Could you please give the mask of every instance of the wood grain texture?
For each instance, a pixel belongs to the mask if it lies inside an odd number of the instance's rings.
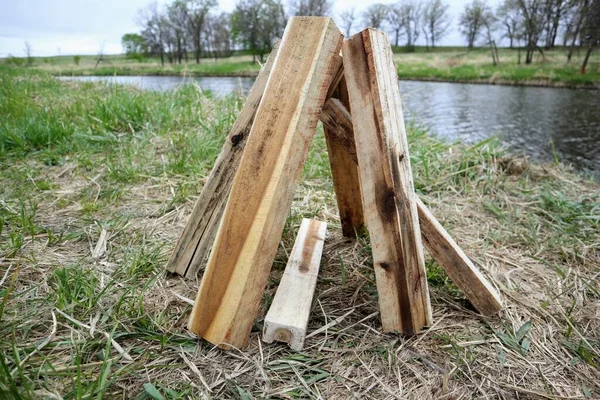
[[[235,177],[224,213],[188,325],[192,332],[221,347],[243,347],[247,345],[251,328],[257,312],[291,204],[297,181],[300,176],[324,101],[333,76],[334,58],[339,52],[343,37],[330,17],[294,17],[289,20],[272,68],[270,76]]]
[[[303,219],[285,269],[274,298],[264,321],[263,336],[263,341],[270,343],[277,341],[288,343],[292,349],[298,351],[302,350],[304,343],[322,255],[327,226],[325,222]]]
[[[370,237],[376,276],[383,331],[399,331],[409,335],[419,332],[423,326],[432,324],[432,319],[418,216],[402,110],[397,74],[389,39],[385,33],[372,29],[366,29],[343,43],[344,68],[351,106],[362,192],[364,213]]]
[[[450,278],[465,295],[477,310],[483,315],[490,316],[500,311],[503,307],[499,295],[488,280],[484,277],[462,250],[420,199],[417,199],[418,211],[423,240],[435,261],[444,269]]]
[[[353,238],[364,229],[364,218],[358,167],[356,161],[356,149],[352,124],[347,110],[339,98],[330,98],[325,104],[321,113],[321,120],[323,124],[332,175],[343,235]],[[337,96],[348,99],[344,93],[345,89],[345,84],[342,89],[338,89]]]
[[[233,180],[241,159],[243,151],[272,68],[273,62],[279,46],[277,41],[271,54],[261,70],[249,93],[245,103],[225,142],[221,151],[195,205],[195,206],[166,266],[167,270],[191,279],[195,278],[200,267],[205,260],[214,240],[230,191]]]

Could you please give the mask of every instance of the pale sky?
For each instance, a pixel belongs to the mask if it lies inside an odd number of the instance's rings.
[[[83,54],[97,54],[99,49],[103,44],[105,54],[116,54],[122,52],[120,40],[124,33],[141,31],[135,21],[137,11],[153,1],[149,0],[0,0],[0,57],[5,57],[9,54],[24,57],[24,41],[30,41],[34,56],[45,56]],[[449,12],[453,16],[451,33],[439,44],[444,45],[459,45],[464,43],[456,28],[458,17],[464,6],[470,0],[446,0],[450,6]],[[373,3],[391,4],[394,0],[371,1],[367,0],[336,0],[334,7],[334,19],[346,8],[355,7],[358,13]],[[236,0],[220,0],[222,10],[231,11],[234,7]],[[360,18],[353,30],[358,31],[365,27]],[[488,2],[495,6],[499,0],[492,0]],[[158,3],[164,3],[168,0],[162,0]],[[425,42],[420,37],[419,42]]]

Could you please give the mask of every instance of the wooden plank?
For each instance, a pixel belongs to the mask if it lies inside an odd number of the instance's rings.
[[[263,341],[270,343],[277,341],[288,343],[293,350],[300,351],[303,347],[309,319],[313,297],[315,291],[327,227],[326,223],[315,220],[303,219],[296,239],[274,298],[264,321],[263,336]]]
[[[261,70],[249,93],[241,112],[230,132],[197,201],[186,225],[175,247],[167,264],[167,270],[191,279],[195,277],[213,243],[219,223],[223,213],[228,195],[245,146],[246,141],[252,125],[278,50],[279,42],[277,42],[271,54]]]
[[[343,51],[344,67],[352,113],[363,200],[363,208],[371,241],[382,321],[383,331],[399,331],[409,335],[417,333],[423,326],[432,324],[432,319],[421,238],[406,135],[403,119],[397,74],[388,37],[385,33],[374,29],[367,29],[344,42]]]
[[[354,237],[364,229],[364,219],[358,167],[356,161],[356,149],[352,124],[348,115],[339,115],[348,112],[339,99],[331,97],[324,105],[321,115],[328,151],[329,159],[339,212],[343,235],[347,237]],[[348,97],[339,94],[340,97]]]
[[[327,91],[334,74],[334,58],[339,52],[343,37],[330,17],[295,17],[290,19],[287,26],[243,153],[241,161],[233,182],[232,188],[188,325],[192,332],[223,348],[247,346],[249,336],[278,246],[292,201],[296,183],[300,176]]]
[[[465,294],[468,299],[481,314],[488,316],[493,315],[503,308],[499,295],[488,280],[480,272],[464,252],[432,214],[417,196],[417,206],[422,239],[435,261],[446,271],[450,278]],[[332,129],[331,133],[337,136],[336,140],[345,143],[348,154],[352,155],[353,162],[357,163],[356,150],[352,148],[354,142],[348,140],[347,133],[351,130],[348,126],[353,124],[350,114],[337,99],[330,99],[325,104],[323,110],[336,119],[338,125],[347,128],[341,129]]]
[[[500,296],[490,283],[475,266],[449,234],[437,220],[421,200],[417,198],[418,213],[423,240],[435,261],[444,269],[450,278],[465,295],[477,310],[482,314],[488,316],[495,314],[503,308]]]

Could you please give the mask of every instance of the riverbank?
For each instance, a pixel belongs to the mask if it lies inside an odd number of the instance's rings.
[[[435,326],[413,338],[382,334],[368,237],[350,241],[341,236],[323,133],[317,132],[288,221],[248,350],[225,353],[191,337],[184,329],[199,282],[166,275],[163,267],[183,228],[226,135],[237,116],[243,100],[233,95],[218,99],[202,93],[190,84],[168,92],[141,91],[127,86],[58,81],[46,73],[0,66],[0,297],[0,395],[30,399],[50,397],[173,398],[357,397],[361,398],[406,397],[599,397],[600,385],[597,379],[600,356],[599,280],[600,258],[600,185],[560,165],[538,165],[508,155],[491,140],[470,146],[438,140],[419,127],[409,126],[408,133],[416,191],[501,294],[507,308],[496,317],[482,319],[430,257],[427,264]],[[302,217],[314,217],[328,222],[329,226],[309,333],[329,324],[327,330],[308,338],[303,353],[290,352],[285,346],[259,344],[263,316],[280,278]]]
[[[419,47],[416,52],[407,53],[400,47],[395,57],[400,79],[411,80],[529,86],[556,87],[584,89],[600,89],[600,52],[592,53],[586,73],[580,75],[579,70],[584,51],[574,53],[571,63],[566,63],[566,49],[559,49],[546,51],[543,58],[537,53],[531,65],[517,64],[519,53],[517,49],[499,49],[499,65],[493,66],[487,49],[473,49],[452,47],[426,51]],[[252,63],[252,56],[237,56],[224,59],[203,59],[200,64],[191,63],[161,66],[157,59],[130,60],[123,56],[108,56],[96,67],[96,61],[93,56],[82,57],[77,66],[69,57],[36,59],[35,67],[59,76],[122,76],[141,75],[146,76],[241,77],[254,77],[258,72],[260,64]]]

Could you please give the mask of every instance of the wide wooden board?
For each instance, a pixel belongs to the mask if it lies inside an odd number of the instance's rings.
[[[289,20],[239,166],[208,263],[188,325],[192,332],[221,347],[244,347],[248,342],[249,336],[278,246],[293,197],[327,92],[334,75],[333,67],[341,46],[342,36],[330,17],[294,17]]]
[[[384,331],[398,331],[409,335],[417,333],[426,325],[431,325],[432,319],[421,238],[406,135],[403,119],[397,73],[389,40],[386,33],[373,29],[366,29],[343,43],[343,54],[344,68],[352,113],[364,213],[370,237],[378,291],[381,317]]]

